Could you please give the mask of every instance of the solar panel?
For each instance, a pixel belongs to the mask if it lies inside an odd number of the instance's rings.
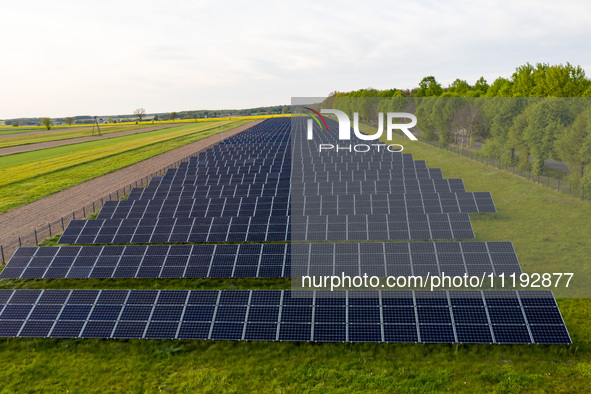
[[[449,239],[473,239],[474,235],[468,214],[464,213],[442,214],[422,214],[376,215],[291,216],[188,218],[79,220],[71,221],[59,240],[59,244],[102,244],[155,243],[218,242],[260,242],[297,240],[298,241],[322,241],[345,240],[351,241],[370,240],[410,240]]]
[[[251,216],[288,216],[293,209],[295,214],[308,216],[319,215],[421,213],[496,212],[490,193],[465,193],[411,193],[355,195],[323,195],[313,196],[307,195],[290,202],[290,196],[252,197],[228,197],[201,199],[169,199],[112,201],[105,203],[96,219],[158,218],[169,217],[179,218],[184,217]]]
[[[227,278],[250,277],[254,278],[273,277],[278,278],[307,275],[329,275],[349,270],[358,274],[382,277],[405,274],[462,275],[473,272],[474,265],[488,273],[501,274],[522,273],[511,242],[399,242],[394,243],[300,244],[237,244],[133,246],[31,247],[19,248],[0,274],[1,279],[107,278]]]
[[[185,278],[288,277],[292,274],[329,275],[339,270],[349,275],[454,275],[509,272],[522,273],[511,243],[459,242],[351,242],[358,240],[474,239],[468,212],[496,212],[490,193],[466,193],[462,179],[444,179],[440,169],[431,169],[408,154],[318,152],[315,143],[300,139],[303,122],[282,119],[267,121],[217,144],[162,176],[152,178],[147,188],[134,188],[126,201],[106,203],[97,220],[72,221],[59,241],[63,243],[107,245],[97,246],[19,249],[1,274],[0,278]],[[56,290],[0,290],[0,336],[31,337],[138,338],[233,340],[273,340],[337,342],[554,343],[571,343],[570,338],[551,292],[446,291],[306,292],[248,290],[236,291]],[[260,242],[301,240],[306,241],[340,241],[326,244],[260,244]],[[336,122],[330,121],[331,129],[318,137],[321,142],[336,138]],[[208,243],[196,245],[162,245],[168,243]],[[159,245],[124,245],[130,243]]]
[[[152,187],[132,189],[128,200],[160,199],[179,198],[183,199],[223,197],[262,196],[270,197],[276,195],[300,195],[359,194],[386,194],[420,192],[424,193],[433,192],[439,193],[464,192],[465,188],[461,179],[443,179],[439,180],[427,179],[410,179],[406,180],[402,178],[379,181],[372,180],[366,181],[319,182],[291,183],[289,178],[268,178],[266,175],[265,179],[254,180],[241,178],[235,182],[209,183],[196,184],[190,183],[168,184],[156,184]]]
[[[525,292],[505,292],[505,297],[518,300],[518,306],[485,306],[482,291],[474,299],[484,303],[478,307],[451,305],[450,300],[463,296],[460,291],[442,292],[431,298],[429,305],[422,305],[420,292],[377,291],[372,293],[349,291],[336,298],[325,298],[322,292],[293,293],[288,290],[221,290],[199,291],[177,290],[0,290],[0,337],[122,338],[295,341],[338,342],[435,342],[458,343],[535,343],[570,344],[571,340],[551,292],[537,292],[533,296]],[[525,298],[553,304],[542,308],[528,305],[520,301]],[[497,321],[498,308],[514,318]],[[471,313],[479,318],[464,319]],[[45,294],[50,294],[50,299],[43,301]]]

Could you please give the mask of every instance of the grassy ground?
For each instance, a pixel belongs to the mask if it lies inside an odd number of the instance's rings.
[[[0,157],[0,213],[20,206],[79,183],[86,181],[209,136],[219,132],[219,125],[202,123],[181,126],[173,128],[90,142],[47,149]],[[226,130],[242,125],[248,121],[225,121]]]
[[[415,160],[426,160],[428,167],[442,167],[444,178],[462,178],[467,191],[490,191],[498,211],[494,214],[471,214],[471,219],[477,241],[512,241],[521,265],[525,272],[552,273],[572,272],[575,274],[568,289],[562,288],[552,289],[558,297],[591,297],[591,289],[588,285],[591,281],[591,263],[588,258],[591,247],[591,226],[588,221],[591,216],[591,202],[578,199],[537,184],[512,174],[487,166],[450,152],[438,149],[428,145],[395,136],[394,143],[403,144],[405,153],[412,153]]]
[[[561,298],[558,302],[573,341],[573,346],[505,345],[388,344],[277,343],[216,341],[4,339],[0,341],[0,380],[5,391],[132,391],[243,392],[247,391],[284,392],[318,391],[327,392],[371,391],[404,392],[447,391],[474,392],[588,392],[591,385],[591,302],[587,299]],[[560,264],[559,269],[588,264],[585,257],[591,246],[588,221],[590,202],[581,202],[532,183],[432,147],[400,140],[407,152],[412,152],[416,159],[425,159],[429,167],[441,167],[446,178],[462,177],[469,191],[491,191],[499,212],[488,215],[471,215],[478,240],[510,240],[514,242],[520,262],[527,268],[547,270],[547,264]],[[289,280],[54,280],[0,281],[0,288],[72,288],[263,289],[289,288]]]
[[[148,121],[138,122],[134,121],[115,123],[100,124],[101,132],[103,128],[107,129],[111,127],[147,127],[166,124],[211,123],[218,123],[222,121],[250,120],[274,118],[286,117],[290,117],[292,114],[279,114],[275,115],[261,115],[241,116],[227,117],[209,118],[187,119],[164,120],[156,121]],[[45,126],[21,126],[17,127],[11,126],[7,126],[0,121],[0,135],[11,134],[34,131],[42,131],[46,130]],[[91,130],[93,125],[89,123],[87,124],[63,125],[52,127],[50,132],[84,128]]]
[[[64,140],[82,137],[88,137],[92,135],[92,127],[82,127],[78,128],[74,128],[57,131],[49,131],[45,133],[33,135],[18,136],[0,139],[0,148],[32,144],[51,141]],[[101,135],[110,134],[128,130],[132,130],[149,127],[150,126],[140,126],[135,125],[131,126],[101,126]]]

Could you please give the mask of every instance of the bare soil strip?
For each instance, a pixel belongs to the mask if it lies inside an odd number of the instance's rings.
[[[1,148],[0,149],[0,156],[26,152],[74,144],[118,137],[130,135],[145,132],[153,131],[173,127],[178,125],[167,124],[144,128],[117,132],[115,133],[111,133],[100,136],[94,136],[82,137],[60,140],[51,141]]]
[[[31,233],[35,230],[46,226],[50,223],[72,214],[73,210],[91,203],[97,199],[125,186],[133,183],[148,175],[161,169],[183,158],[206,148],[262,122],[264,120],[257,120],[230,130],[203,139],[113,172],[74,186],[43,198],[26,205],[18,207],[0,214],[0,243],[5,245],[11,243],[20,236]]]

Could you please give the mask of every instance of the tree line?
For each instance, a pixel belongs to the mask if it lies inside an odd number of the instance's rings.
[[[333,108],[345,111],[352,119],[352,113],[357,111],[362,121],[377,124],[377,112],[410,112],[417,116],[418,124],[414,131],[427,140],[460,146],[472,146],[474,139],[484,142],[481,154],[501,160],[503,164],[529,170],[536,174],[543,174],[545,161],[550,158],[563,161],[571,171],[570,177],[576,186],[582,182],[591,188],[591,171],[585,171],[591,160],[591,83],[580,66],[539,64],[533,65],[528,63],[517,68],[510,78],[499,77],[491,85],[482,77],[471,86],[467,81],[458,79],[445,88],[432,76],[424,77],[413,90],[378,90],[370,88],[349,92],[334,92],[322,103],[321,108]]]

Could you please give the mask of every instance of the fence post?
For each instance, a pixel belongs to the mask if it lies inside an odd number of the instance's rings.
[[[96,210],[95,207],[95,203],[94,200],[92,204],[93,208],[93,214]]]
[[[64,218],[63,217],[61,218],[62,230],[65,230],[64,223]]]
[[[22,247],[21,238],[20,236],[19,239],[19,247]]]
[[[5,263],[5,259],[3,247],[4,246],[0,245],[0,249],[2,257],[2,261],[3,265]]]
[[[36,245],[38,245],[38,241],[36,228],[34,231],[35,237]]]
[[[48,223],[49,233],[51,239],[52,235],[51,225],[52,224]]]
[[[85,208],[85,206],[83,206],[83,217],[86,217]]]
[[[75,212],[72,213],[73,216],[73,220],[75,220]]]

